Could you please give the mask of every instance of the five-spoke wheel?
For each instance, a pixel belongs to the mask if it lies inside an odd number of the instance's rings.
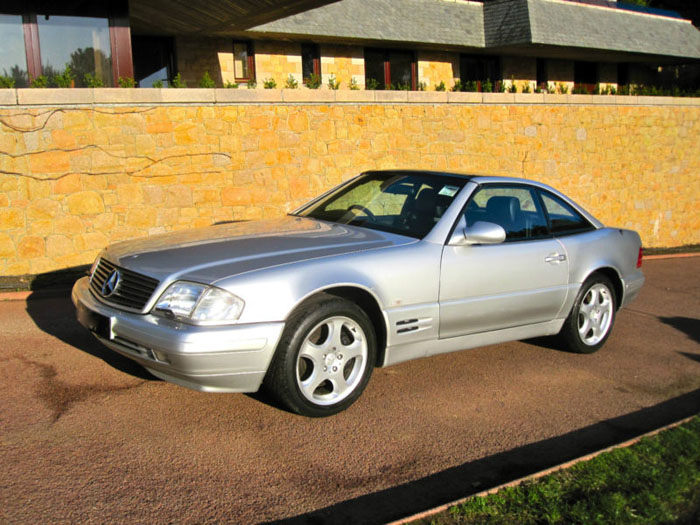
[[[615,319],[616,301],[613,285],[607,277],[599,273],[595,273],[588,278],[582,286],[576,299],[571,312],[564,324],[561,334],[567,347],[571,350],[578,353],[592,353],[601,348],[610,334]]]
[[[297,310],[289,319],[265,380],[265,387],[282,404],[298,414],[316,417],[334,414],[350,406],[359,396],[368,382],[375,362],[376,348],[374,329],[366,313],[356,304],[344,299],[325,294],[321,294]]]

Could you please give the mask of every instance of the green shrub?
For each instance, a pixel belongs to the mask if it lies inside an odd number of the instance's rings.
[[[32,80],[30,84],[31,89],[32,88],[47,88],[48,86],[48,78],[44,75],[40,75]]]
[[[257,87],[257,83],[255,80],[251,80],[247,82],[247,89],[256,89]]]
[[[170,88],[182,89],[187,87],[187,83],[182,78],[181,74],[177,73],[172,79],[169,84]]]
[[[278,86],[274,78],[263,79],[263,85],[264,89],[274,89]]]
[[[517,86],[513,80],[511,80],[511,83],[508,88],[508,92],[511,93],[517,93]]]
[[[427,87],[427,83],[423,81],[419,81],[421,82],[418,82],[417,87],[418,91],[426,91]]]
[[[411,90],[411,86],[410,83],[399,83],[396,85],[396,89],[402,91],[409,91]]]
[[[153,82],[152,85],[153,88],[163,88],[163,80],[160,80],[160,79]]]
[[[216,85],[215,82],[210,76],[208,71],[205,71],[205,72],[203,76],[199,82],[199,87],[202,88],[215,88]]]
[[[441,81],[440,83],[435,86],[435,91],[443,92],[446,91],[446,86],[444,81]]]
[[[372,78],[370,78],[366,80],[365,89],[368,90],[375,90],[379,87],[379,83],[376,79]]]
[[[308,77],[305,82],[307,88],[312,89],[319,89],[322,83],[322,81],[320,75],[312,73]]]
[[[15,81],[13,78],[5,76],[0,76],[0,88],[6,89],[15,87]]]
[[[522,88],[522,93],[531,93],[531,87],[529,82],[524,82]]]
[[[482,84],[482,92],[492,92],[494,87],[492,82],[488,77]]]
[[[331,74],[328,80],[328,81],[327,85],[330,90],[338,90],[341,84],[340,82],[336,80],[335,75]]]
[[[238,89],[239,85],[237,83],[228,81],[224,83],[224,87],[230,89]]]
[[[457,79],[454,83],[454,85],[449,89],[453,92],[458,92],[463,91],[463,86],[461,80]]]
[[[560,95],[561,94],[568,94],[569,89],[567,84],[561,83],[559,83],[558,87]]]
[[[85,73],[84,78],[85,87],[94,88],[104,87],[104,84],[101,78],[97,77],[92,73]]]
[[[75,75],[74,75],[70,66],[66,64],[64,71],[53,76],[52,81],[58,88],[68,88],[73,87],[73,83],[75,79]]]
[[[134,79],[130,77],[119,77],[118,80],[119,87],[124,88],[133,88],[137,85]]]
[[[468,81],[464,83],[462,90],[468,92],[478,92],[478,82],[474,80],[470,81]]]
[[[285,83],[285,88],[288,89],[297,89],[298,87],[298,82],[291,73],[289,75]]]
[[[352,90],[359,90],[360,88],[357,82],[357,80],[353,77],[352,77],[349,84],[349,89]]]
[[[170,83],[170,87],[173,88],[186,88],[187,86],[186,82],[183,80],[180,73],[176,74],[178,75],[175,75]]]

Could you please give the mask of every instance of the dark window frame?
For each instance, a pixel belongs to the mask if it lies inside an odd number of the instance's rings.
[[[392,84],[391,75],[391,53],[401,53],[410,54],[411,58],[411,83],[410,88],[413,92],[417,90],[418,80],[417,53],[413,50],[410,50],[394,48],[365,48],[364,56],[366,57],[366,53],[368,50],[379,53],[383,53],[384,58],[383,60],[384,82],[380,84],[379,89],[384,90],[387,86]],[[366,74],[366,63],[365,65],[365,76]]]
[[[128,14],[128,5],[118,5],[117,1],[114,6],[109,6],[102,8],[97,7],[89,13],[75,13],[69,10],[67,11],[59,6],[53,10],[50,6],[42,15],[47,14],[53,16],[81,16],[107,19],[110,38],[110,48],[112,60],[112,78],[114,86],[118,86],[118,81],[120,77],[134,78],[130,30]],[[23,29],[28,78],[30,83],[42,74],[41,50],[36,12],[30,12],[13,8],[9,5],[7,11],[13,14],[21,14]]]
[[[302,80],[305,85],[309,77],[304,75],[304,66],[305,48],[309,51],[312,57],[311,70],[313,71],[310,73],[321,77],[321,68],[320,45],[313,43],[302,43],[301,46],[302,68]]]
[[[575,207],[565,200],[551,192],[538,188],[538,197],[547,221],[549,231],[552,237],[561,237],[583,233],[587,233],[596,229],[594,225],[581,213]],[[544,200],[545,196],[549,198],[556,204],[562,207],[577,217],[584,226],[567,230],[559,231],[554,231],[549,211]]]
[[[233,40],[232,44],[234,63],[234,78],[236,83],[247,83],[254,82],[256,78],[255,63],[255,59],[253,43],[251,40]],[[235,65],[235,44],[241,44],[246,46],[247,58],[246,56],[248,71],[248,77],[238,77]]]

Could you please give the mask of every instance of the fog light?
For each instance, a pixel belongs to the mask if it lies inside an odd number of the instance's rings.
[[[170,361],[167,355],[163,352],[157,350],[153,350],[153,353],[157,361],[165,363],[170,364]]]

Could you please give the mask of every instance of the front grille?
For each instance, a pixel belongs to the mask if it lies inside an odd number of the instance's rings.
[[[117,266],[104,259],[100,260],[91,278],[90,283],[92,291],[101,300],[116,305],[139,311],[142,311],[160,282],[157,280],[132,271]],[[121,276],[116,289],[109,297],[105,297],[102,292],[103,286],[106,281],[114,270],[118,270]]]

